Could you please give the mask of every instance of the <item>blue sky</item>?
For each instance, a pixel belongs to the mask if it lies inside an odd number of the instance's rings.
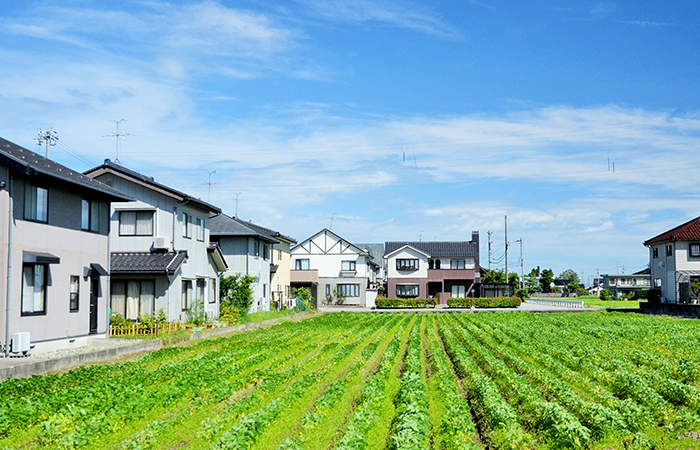
[[[156,177],[158,181],[206,199],[208,172],[212,172],[211,201],[234,215],[239,194],[238,215],[302,240],[333,222],[333,231],[354,242],[383,242],[387,240],[468,240],[473,229],[482,233],[482,265],[487,266],[486,234],[493,230],[494,268],[504,265],[504,215],[508,215],[511,269],[519,265],[518,237],[523,239],[525,271],[537,265],[560,272],[568,268],[590,275],[644,269],[649,257],[641,242],[700,214],[700,82],[700,11],[688,2],[508,1],[419,2],[362,0],[265,2],[124,1],[111,3],[86,1],[19,1],[3,5],[0,38],[0,136],[39,152],[33,140],[38,128],[57,130],[60,140],[51,158],[80,171],[116,156],[113,120],[127,118],[120,128],[131,135],[120,142],[119,159],[125,166]],[[616,170],[608,170],[608,152]]]

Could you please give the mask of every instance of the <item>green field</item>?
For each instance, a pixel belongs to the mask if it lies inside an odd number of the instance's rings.
[[[297,322],[166,349],[118,364],[85,367],[63,374],[0,383],[0,449],[101,449],[544,449],[577,448],[603,449],[700,448],[695,432],[700,432],[700,354],[698,321],[617,313],[539,314],[509,312],[469,314],[325,314]]]
[[[612,300],[606,301],[600,300],[599,296],[581,296],[583,297],[574,298],[574,300],[583,300],[586,307],[595,306],[599,307],[626,308],[639,308],[639,301],[635,300]]]

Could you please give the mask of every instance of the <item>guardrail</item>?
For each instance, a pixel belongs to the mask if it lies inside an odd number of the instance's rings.
[[[584,308],[584,301],[565,300],[555,299],[529,298],[524,301],[528,303],[533,303],[554,306],[570,308]]]

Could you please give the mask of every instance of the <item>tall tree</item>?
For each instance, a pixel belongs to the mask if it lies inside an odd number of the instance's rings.
[[[505,283],[506,281],[504,270],[500,269],[493,269],[485,274],[483,278],[483,282],[490,283]]]
[[[577,285],[581,284],[580,283],[580,280],[578,274],[572,269],[568,269],[564,271],[559,275],[559,279],[567,280],[570,282],[567,284],[573,283]]]
[[[540,282],[540,286],[543,292],[550,292],[552,288],[550,287],[554,280],[554,272],[550,269],[545,269],[541,271]]]

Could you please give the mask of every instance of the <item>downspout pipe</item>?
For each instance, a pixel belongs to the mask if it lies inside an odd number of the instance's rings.
[[[10,174],[8,191],[9,195],[8,231],[7,260],[6,288],[5,329],[5,358],[9,358],[10,332],[10,302],[11,292],[12,248],[12,231],[14,219],[13,216],[13,178]]]

